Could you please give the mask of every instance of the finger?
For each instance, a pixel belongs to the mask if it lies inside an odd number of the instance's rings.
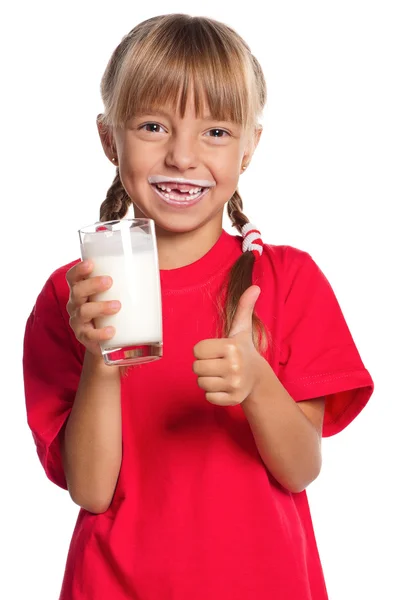
[[[231,337],[245,331],[252,332],[252,323],[254,308],[261,291],[258,286],[250,286],[242,295],[239,301],[229,335]]]
[[[229,387],[225,379],[221,377],[198,377],[198,386],[202,389],[207,392],[229,392]]]
[[[223,377],[227,375],[228,369],[228,362],[224,359],[212,359],[208,360],[200,360],[194,361],[193,366],[193,370],[196,375],[202,377]]]
[[[76,309],[70,320],[71,326],[81,323],[88,323],[94,319],[101,316],[114,314],[119,311],[121,307],[121,302],[114,300],[116,301],[96,302],[87,302]]]
[[[193,351],[195,358],[199,360],[208,359],[213,359],[231,357],[236,353],[237,349],[233,341],[229,340],[228,338],[224,339],[223,338],[219,339],[202,340],[194,346]]]
[[[115,327],[109,327],[98,329],[86,325],[82,327],[76,335],[77,339],[85,346],[93,343],[97,343],[111,339],[115,334]]]
[[[222,392],[217,392],[215,393],[206,393],[205,395],[208,402],[215,405],[222,406],[229,406],[235,404],[235,403],[231,401],[231,397],[228,393]]]
[[[81,280],[88,276],[92,271],[94,266],[91,260],[86,260],[78,263],[69,269],[66,273],[66,277],[67,283],[71,286],[75,284],[76,282]]]
[[[89,301],[89,298],[95,294],[102,292],[108,289],[112,286],[113,282],[111,277],[106,277],[97,276],[92,278],[82,280],[74,284],[71,289],[70,296],[70,302],[76,306],[80,306]]]

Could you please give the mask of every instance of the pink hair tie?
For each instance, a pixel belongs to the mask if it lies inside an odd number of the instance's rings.
[[[253,252],[255,256],[255,260],[259,260],[262,254],[263,250],[263,244],[260,231],[256,227],[253,223],[246,223],[241,230],[243,238],[242,247],[243,252],[249,251]]]

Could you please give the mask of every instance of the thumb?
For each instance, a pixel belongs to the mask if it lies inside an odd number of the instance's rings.
[[[229,335],[230,338],[242,332],[252,332],[252,318],[255,305],[262,290],[257,286],[250,286],[242,295],[239,301],[237,309],[234,317]]]

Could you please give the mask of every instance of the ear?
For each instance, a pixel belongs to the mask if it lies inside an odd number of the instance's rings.
[[[249,142],[247,146],[242,160],[242,164],[248,165],[250,162],[260,140],[264,128],[260,125],[258,125],[255,130],[253,135],[250,137]]]
[[[255,141],[253,150],[253,154],[255,149],[256,149],[259,142],[260,141],[263,130],[263,127],[260,125],[258,125],[255,131]]]
[[[105,154],[112,163],[114,165],[111,158],[117,158],[117,154],[116,147],[114,140],[113,134],[111,129],[103,124],[101,120],[102,114],[98,114],[96,121],[97,127],[101,142]]]

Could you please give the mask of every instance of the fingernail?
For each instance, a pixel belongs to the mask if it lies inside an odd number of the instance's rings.
[[[108,277],[103,277],[101,281],[102,284],[106,286],[109,286],[111,283],[111,279]]]
[[[116,309],[120,307],[120,302],[118,301],[111,301],[109,305],[112,309]]]

